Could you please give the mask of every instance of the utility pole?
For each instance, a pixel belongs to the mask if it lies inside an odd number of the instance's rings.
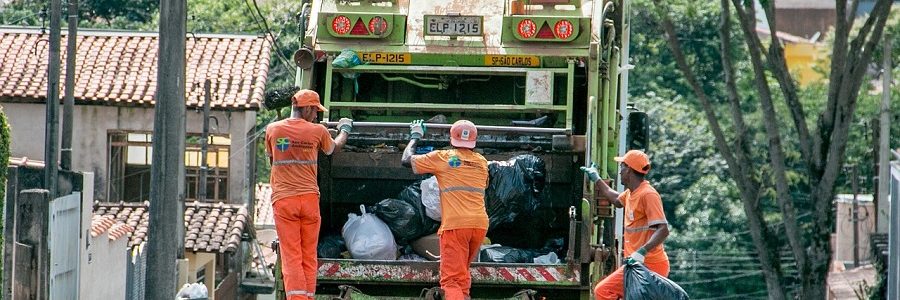
[[[49,191],[49,198],[52,199],[56,198],[57,194],[59,135],[59,118],[58,114],[59,106],[60,55],[61,23],[61,0],[51,0],[50,11],[50,35],[49,42],[48,83],[46,105],[45,149],[44,158],[45,162],[44,179],[46,189]]]
[[[185,171],[184,164],[185,142],[185,80],[186,0],[160,0],[158,64],[154,130],[152,142],[153,150],[151,176],[148,239],[148,267],[145,280],[146,292],[145,299],[171,299],[176,296],[177,273],[176,260],[184,256],[184,187]]]
[[[68,0],[68,6],[67,11],[68,15],[67,52],[66,72],[65,81],[65,94],[63,112],[61,158],[61,168],[65,170],[72,170],[72,141],[74,121],[73,116],[74,102],[75,69],[77,52],[76,47],[78,12],[78,0]]]
[[[888,160],[889,145],[888,141],[890,101],[892,77],[891,46],[892,39],[886,34],[883,39],[884,47],[883,95],[881,107],[881,122],[882,130],[881,134],[882,142],[880,149],[882,153],[879,157],[880,166],[879,171],[879,194],[884,200],[879,203],[879,215],[882,207],[887,208],[887,198],[890,182],[900,185],[900,182],[892,180],[892,176]],[[889,227],[889,246],[887,292],[887,299],[900,299],[900,186],[895,185],[890,203],[890,213],[884,218]],[[895,169],[894,178],[900,180],[900,170]]]
[[[859,267],[859,236],[858,199],[858,167],[854,165],[852,168],[852,179],[851,179],[853,195],[852,212],[851,218],[853,226],[853,255],[854,267]]]
[[[892,72],[892,68],[891,55],[884,55],[882,80],[883,78],[883,83],[882,100],[880,110],[880,123],[878,153],[878,180],[876,214],[876,231],[882,233],[888,232],[889,228],[889,210],[890,168],[889,162],[890,148],[890,107]],[[885,34],[884,38],[884,53],[888,54],[891,53],[891,40],[889,35]]]
[[[211,82],[208,78],[204,83],[204,95],[203,118],[203,129],[201,139],[201,149],[200,170],[199,179],[198,198],[201,202],[207,200],[207,177],[208,169],[207,158],[208,150],[209,128],[210,107],[211,97],[210,93],[211,91]]]

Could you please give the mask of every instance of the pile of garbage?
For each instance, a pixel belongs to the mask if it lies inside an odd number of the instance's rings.
[[[385,199],[371,206],[360,206],[360,214],[350,213],[340,235],[326,236],[320,239],[318,249],[319,257],[326,258],[350,257],[356,259],[379,260],[438,260],[440,256],[437,233],[441,219],[440,193],[436,178],[431,176],[406,186],[395,198]],[[540,157],[529,154],[522,154],[505,161],[492,161],[488,163],[489,181],[485,194],[485,205],[490,224],[489,231],[501,225],[514,222],[518,216],[534,214],[541,203],[548,200],[546,185],[546,165]],[[480,256],[481,261],[527,263],[559,263],[558,254],[562,254],[562,239],[547,242],[544,248],[527,250],[495,245],[484,246]],[[551,242],[559,245],[555,247],[549,246]]]

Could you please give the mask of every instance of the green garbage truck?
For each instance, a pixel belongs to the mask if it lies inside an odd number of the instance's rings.
[[[592,284],[615,269],[620,260],[616,213],[608,201],[594,197],[593,188],[578,168],[594,161],[605,177],[613,180],[618,168],[612,158],[630,148],[646,148],[646,115],[627,106],[628,0],[314,0],[304,4],[299,20],[304,46],[295,52],[296,87],[317,90],[327,111],[318,119],[332,128],[338,118],[349,117],[356,121],[345,150],[319,159],[322,226],[320,241],[327,235],[340,235],[349,213],[359,213],[359,205],[373,205],[384,199],[395,198],[399,192],[423,179],[400,165],[402,150],[408,140],[408,122],[427,118],[430,130],[419,145],[425,151],[449,146],[449,123],[462,118],[479,125],[478,149],[489,160],[502,161],[526,153],[542,159],[541,199],[532,210],[519,212],[510,222],[489,228],[488,243],[522,249],[538,249],[550,241],[556,242],[559,261],[520,262],[476,261],[471,266],[473,299],[503,299],[513,297],[536,299],[590,299]],[[318,298],[342,297],[349,299],[420,299],[439,283],[438,261],[427,260],[366,260],[346,256],[318,259]],[[276,272],[276,287],[280,287],[280,277]]]

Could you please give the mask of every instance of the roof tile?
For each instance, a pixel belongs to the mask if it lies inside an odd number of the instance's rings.
[[[244,206],[231,204],[191,202],[185,204],[185,249],[197,252],[233,252],[240,244],[241,236],[246,229],[244,220],[246,220],[248,212]],[[114,203],[98,202],[94,204],[95,224],[107,224],[112,227],[115,223],[121,223],[114,226],[116,238],[130,236],[129,248],[146,240],[149,215],[147,211],[148,203]],[[125,227],[131,228],[131,232],[119,233],[125,231]],[[111,231],[110,238],[113,239],[113,229],[108,229]],[[92,225],[92,236],[95,228]]]
[[[77,44],[76,84],[75,95],[78,104],[122,105],[152,105],[155,101],[157,71],[158,37],[157,33],[139,32],[122,32],[85,30],[78,33]],[[203,83],[207,78],[213,81],[213,107],[252,109],[258,109],[264,97],[265,79],[268,75],[270,48],[264,37],[231,35],[188,35],[186,43],[186,94],[196,98],[186,97],[186,105],[192,107],[202,106]],[[44,102],[46,97],[47,48],[46,36],[37,29],[20,29],[2,28],[0,34],[0,100],[14,102]],[[61,50],[61,60],[65,62],[66,48]],[[65,91],[61,84],[60,95]],[[61,80],[66,75],[62,69]]]

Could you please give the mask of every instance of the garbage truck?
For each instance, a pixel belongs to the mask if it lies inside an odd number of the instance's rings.
[[[426,119],[428,131],[419,144],[417,154],[449,146],[449,123],[464,118],[478,125],[478,149],[488,160],[501,162],[524,155],[541,159],[540,188],[528,187],[541,195],[532,208],[518,211],[498,225],[492,220],[485,248],[533,251],[555,243],[555,260],[523,260],[485,259],[483,250],[479,260],[471,264],[472,298],[590,299],[592,284],[615,269],[621,262],[616,212],[607,199],[596,199],[592,186],[578,168],[595,162],[604,177],[613,182],[618,167],[612,158],[631,148],[646,148],[646,115],[626,105],[628,0],[307,0],[297,18],[303,44],[292,56],[297,66],[295,87],[318,91],[327,110],[318,120],[333,128],[337,119],[347,117],[356,120],[345,150],[318,160],[322,224],[320,243],[328,236],[339,236],[351,213],[360,214],[360,207],[377,205],[425,179],[400,165],[402,151],[409,139],[408,123],[417,119]],[[362,259],[346,256],[319,259],[317,296],[351,299],[362,294],[375,299],[413,299],[426,295],[430,288],[438,286],[439,262],[432,259]],[[276,288],[281,288],[281,277],[276,271]]]

